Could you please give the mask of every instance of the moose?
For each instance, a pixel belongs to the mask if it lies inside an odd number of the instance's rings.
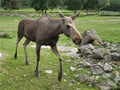
[[[82,37],[80,33],[75,26],[72,20],[73,20],[78,17],[79,13],[76,14],[70,17],[65,16],[63,13],[59,13],[59,16],[62,18],[53,18],[47,15],[44,15],[40,17],[40,18],[36,20],[28,19],[24,19],[19,22],[17,35],[16,48],[14,56],[15,60],[17,58],[17,54],[18,44],[24,36],[26,38],[25,42],[23,44],[25,55],[25,64],[28,65],[29,65],[28,57],[27,56],[26,47],[29,43],[31,41],[36,42],[36,52],[37,62],[35,70],[35,73],[36,77],[39,77],[39,73],[38,69],[39,65],[40,55],[41,46],[44,45],[49,45],[51,48],[54,54],[58,57],[60,64],[58,76],[58,80],[61,81],[62,77],[62,58],[59,52],[58,51],[57,47],[56,45],[59,39],[59,35],[61,34],[65,34],[66,36],[71,38],[73,42],[77,45],[80,45],[82,40]]]

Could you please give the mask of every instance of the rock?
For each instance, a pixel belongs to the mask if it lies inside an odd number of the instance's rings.
[[[103,68],[105,72],[111,72],[113,69],[111,65],[107,63],[106,62]]]
[[[95,30],[86,30],[86,31],[82,33],[82,39],[83,37],[81,45],[84,45],[92,43],[96,40],[100,45],[102,42],[102,41],[98,35],[97,34]]]
[[[110,55],[106,55],[105,54],[104,59],[106,62],[111,62],[112,60],[112,56]]]
[[[101,45],[104,47],[106,47],[110,48],[111,44],[112,43],[107,42],[103,42]]]
[[[105,78],[111,78],[112,77],[112,73],[103,73],[102,77]]]
[[[0,53],[0,60],[2,56],[2,53]]]
[[[11,38],[8,34],[4,32],[0,32],[0,38]]]
[[[90,49],[88,50],[93,50],[95,47],[91,44],[86,44],[88,45],[83,45],[84,47]],[[81,47],[82,47],[82,46],[81,45]]]
[[[116,72],[116,77],[114,79],[115,83],[119,86],[120,86],[120,76],[119,72]]]
[[[114,52],[116,53],[111,53],[111,55],[112,59],[116,61],[120,61],[120,53]]]
[[[81,46],[79,50],[80,54],[81,52],[81,55],[85,56],[83,55],[86,55],[93,53],[87,48],[85,47],[87,46]]]
[[[88,79],[86,75],[78,75],[77,80],[77,81],[82,82],[86,82]]]
[[[50,74],[52,73],[52,70],[45,70],[45,73]]]
[[[112,53],[117,52],[118,49],[116,48],[111,48],[110,51]]]
[[[120,86],[120,76],[116,75],[116,77],[114,79],[115,83],[119,86]]]
[[[86,67],[91,67],[93,65],[89,62],[86,61],[82,64]]]
[[[99,49],[94,49],[92,53],[93,57],[93,58],[98,59],[103,59],[103,58],[105,54],[106,53],[104,48],[97,48]]]
[[[101,88],[99,89],[102,90],[111,90],[114,85],[114,83],[109,81],[105,82],[104,82],[97,85],[97,87]]]
[[[71,72],[72,71],[76,70],[76,68],[72,66],[70,68]]]
[[[101,77],[97,76],[93,76],[89,78],[92,80],[97,80]]]
[[[99,66],[92,66],[90,69],[91,73],[94,75],[95,75],[99,74],[103,72],[102,68]]]
[[[70,85],[75,83],[76,81],[75,80],[71,80],[69,81]]]

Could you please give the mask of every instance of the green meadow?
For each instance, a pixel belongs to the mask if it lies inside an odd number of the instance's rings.
[[[34,74],[34,70],[36,65],[36,61],[35,48],[32,48],[29,46],[35,44],[32,42],[28,45],[27,49],[28,55],[30,61],[30,65],[28,66],[25,65],[25,57],[22,44],[23,44],[24,40],[24,39],[19,43],[18,54],[18,59],[14,59],[14,55],[16,39],[17,27],[20,20],[24,18],[31,18],[35,19],[39,17],[32,17],[12,16],[0,16],[0,32],[6,32],[9,38],[0,38],[0,52],[4,53],[3,54],[3,56],[0,62],[0,90],[49,90],[100,90],[96,88],[91,86],[90,86],[86,83],[75,82],[71,84],[70,82],[73,80],[76,80],[75,74],[87,74],[89,69],[85,68],[80,71],[71,71],[70,68],[74,63],[76,59],[71,57],[66,56],[62,53],[63,63],[63,77],[61,82],[58,81],[57,78],[59,67],[59,62],[57,58],[50,49],[42,49],[41,52],[41,58],[39,66],[40,77],[36,78]],[[93,15],[89,16],[81,15],[75,20],[74,21],[76,26],[80,33],[84,32],[86,30],[95,30],[103,41],[109,41],[115,43],[120,43],[120,17],[118,16],[99,16]],[[70,38],[69,38],[64,35],[60,35],[60,39],[58,43],[58,45],[75,46],[71,40]],[[53,72],[54,73],[50,74],[45,73],[45,70],[49,70],[49,69],[53,71]],[[58,17],[57,14],[55,17],[59,18]]]

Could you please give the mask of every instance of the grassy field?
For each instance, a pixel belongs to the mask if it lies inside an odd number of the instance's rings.
[[[12,39],[2,38],[0,38],[0,53],[1,51],[4,55],[5,54],[1,61],[0,59],[0,64],[2,61],[2,64],[0,66],[0,90],[17,90],[15,89],[22,90],[97,90],[97,89],[84,83],[76,82],[72,84],[70,83],[72,80],[76,80],[75,75],[80,74],[87,74],[88,70],[86,68],[81,71],[72,71],[70,70],[70,66],[74,65],[75,58],[67,57],[69,56],[62,55],[63,59],[63,78],[61,83],[57,81],[57,76],[59,68],[59,61],[58,61],[56,56],[53,54],[51,50],[47,49],[42,49],[41,54],[41,58],[39,70],[40,72],[40,77],[38,78],[35,77],[34,72],[36,61],[35,48],[31,48],[29,45],[27,50],[29,58],[31,64],[28,66],[27,67],[24,63],[24,54],[22,44],[24,40],[23,39],[19,45],[18,54],[18,58],[16,61],[13,57],[15,49],[16,34],[18,22],[25,17],[18,17],[4,16],[0,16],[0,31],[5,32],[11,37],[12,37]],[[105,16],[81,16],[75,20],[75,23],[77,28],[81,33],[86,30],[91,29],[96,30],[96,31],[100,36],[102,39],[103,40],[109,41],[117,43],[120,43],[120,17],[110,16],[109,17]],[[60,42],[59,40],[58,45],[74,45],[71,40],[63,35],[60,36]],[[52,70],[54,72],[51,74],[47,74],[46,75],[45,70],[49,70],[48,69]],[[34,43],[30,43],[30,45],[32,44]]]

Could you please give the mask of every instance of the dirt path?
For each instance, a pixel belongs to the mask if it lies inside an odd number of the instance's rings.
[[[63,46],[57,46],[59,51],[63,54],[67,56],[78,57],[80,56],[76,53],[78,51],[76,47]],[[45,48],[50,49],[50,47],[48,46],[42,46],[42,48]],[[34,48],[37,46],[35,45],[30,46]]]

